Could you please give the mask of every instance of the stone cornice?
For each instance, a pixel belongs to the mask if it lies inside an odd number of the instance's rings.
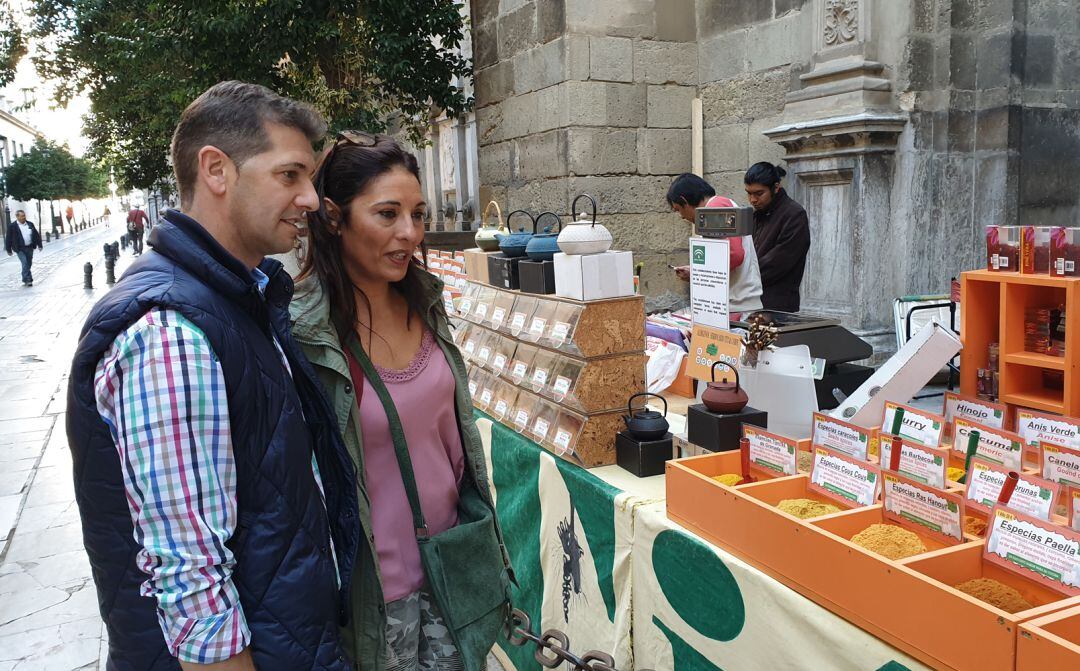
[[[787,160],[833,157],[843,155],[888,152],[895,151],[898,137],[909,121],[906,114],[866,112],[852,115],[846,115],[784,124],[764,131],[764,135],[784,146],[788,153]]]

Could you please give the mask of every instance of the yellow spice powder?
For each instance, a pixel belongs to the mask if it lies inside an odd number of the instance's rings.
[[[987,528],[987,522],[979,517],[971,516],[965,516],[963,525],[965,534],[966,533],[977,536],[983,536]]]
[[[897,560],[926,552],[927,548],[916,534],[899,526],[887,524],[873,524],[851,538],[852,542],[880,555],[892,560]]]
[[[807,451],[799,451],[797,458],[797,467],[799,472],[809,473],[812,469],[814,455]]]
[[[734,486],[740,483],[743,479],[741,475],[732,473],[729,473],[711,477],[712,479],[726,486]]]
[[[963,468],[953,467],[947,467],[947,480],[957,482],[965,475],[965,471]]]
[[[817,501],[812,499],[800,498],[798,499],[788,499],[782,500],[778,503],[777,508],[786,513],[794,516],[800,519],[808,519],[830,514],[840,512],[840,508],[834,505]]]
[[[976,578],[953,586],[962,592],[1011,614],[1032,608],[1033,606],[1015,589],[998,581],[987,578]]]

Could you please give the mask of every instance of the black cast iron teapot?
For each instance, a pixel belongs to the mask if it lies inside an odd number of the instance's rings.
[[[624,420],[628,431],[632,437],[640,441],[656,440],[662,438],[668,433],[670,423],[666,420],[667,408],[667,401],[661,396],[647,392],[635,394],[628,399],[628,415],[624,415]],[[663,402],[664,410],[663,414],[643,407],[636,411],[631,408],[634,398],[649,396],[659,398]]]

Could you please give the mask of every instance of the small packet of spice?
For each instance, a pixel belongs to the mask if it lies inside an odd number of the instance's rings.
[[[1053,227],[1050,232],[1050,274],[1059,277],[1070,277],[1078,275],[1078,265],[1080,265],[1080,228],[1073,228]]]

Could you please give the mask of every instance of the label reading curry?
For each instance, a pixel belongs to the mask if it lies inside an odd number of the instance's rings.
[[[813,417],[812,438],[812,447],[825,447],[861,460],[866,460],[870,441],[870,430],[836,419],[820,413],[814,413]]]
[[[883,432],[891,434],[895,433],[893,429],[897,411],[904,410],[898,435],[902,438],[927,446],[936,447],[940,444],[945,420],[942,416],[922,411],[910,406],[900,404],[889,401],[885,405],[883,422],[881,428]]]

